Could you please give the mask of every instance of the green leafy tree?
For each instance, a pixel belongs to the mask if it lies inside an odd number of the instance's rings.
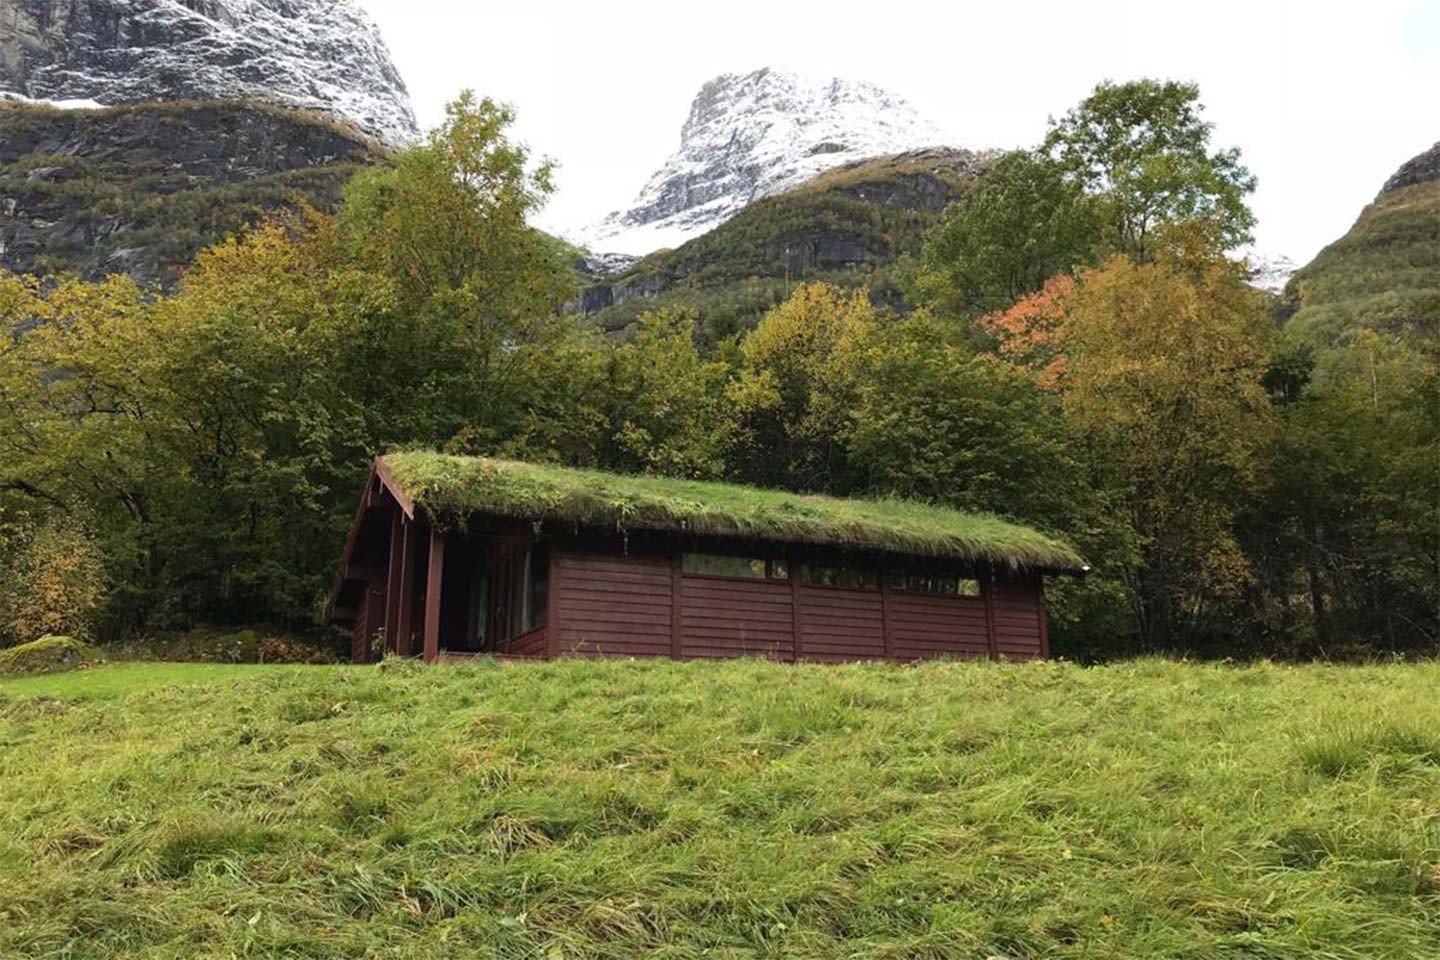
[[[1326,352],[1284,377],[1272,377],[1279,427],[1273,461],[1274,480],[1266,498],[1256,505],[1257,554],[1267,559],[1272,617],[1290,652],[1328,656],[1364,649],[1434,653],[1440,646],[1440,458],[1440,391],[1434,353],[1399,336],[1364,329],[1344,348]]]
[[[726,394],[731,369],[725,362],[701,358],[694,339],[696,321],[693,315],[677,312],[647,314],[634,340],[615,349],[609,367],[607,396],[610,409],[611,452],[606,465],[624,471],[699,478],[716,478],[724,472],[726,452],[732,441],[734,425]]]
[[[976,185],[946,209],[941,220],[926,236],[915,281],[915,297],[948,316],[970,316],[1005,308],[1019,298],[1040,289],[1048,278],[1090,262],[1095,252],[1097,228],[1096,205],[1076,179],[1067,176],[1063,167],[1043,154],[1016,150],[999,160]]]
[[[1059,163],[1089,194],[1098,198],[1107,248],[1144,261],[1156,253],[1158,226],[1198,219],[1211,220],[1226,250],[1250,241],[1254,218],[1244,199],[1255,187],[1255,177],[1242,165],[1238,148],[1211,150],[1212,125],[1202,119],[1197,84],[1145,79],[1125,83],[1101,82],[1085,100],[1051,125],[1040,150]]]

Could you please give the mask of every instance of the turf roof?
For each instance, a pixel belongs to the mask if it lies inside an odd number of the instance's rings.
[[[1079,571],[1085,562],[1069,544],[998,517],[897,500],[840,499],[721,483],[618,474],[489,458],[446,455],[428,452],[403,452],[382,457],[383,470],[404,493],[433,516],[452,519],[480,513],[611,529],[672,531],[782,542],[838,545],[913,555],[997,562],[1011,567]]]

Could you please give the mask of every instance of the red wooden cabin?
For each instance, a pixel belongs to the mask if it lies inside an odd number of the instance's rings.
[[[755,655],[790,661],[911,660],[932,657],[1031,659],[1049,656],[1043,575],[1082,572],[1085,566],[1068,546],[1012,524],[938,508],[803,496],[723,485],[629,477],[476,458],[401,453],[377,461],[366,486],[328,604],[330,621],[353,627],[353,658],[360,663],[384,653],[436,658],[482,654],[545,658],[570,655],[668,656],[687,659]]]

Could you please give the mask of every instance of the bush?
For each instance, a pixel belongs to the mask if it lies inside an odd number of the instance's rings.
[[[203,626],[180,633],[161,633],[132,637],[110,649],[116,659],[197,662],[258,663],[333,663],[341,659],[339,646],[327,636],[288,636],[248,629],[227,631]]]
[[[0,645],[23,644],[46,636],[68,635],[86,641],[92,639],[96,617],[106,596],[106,582],[102,554],[85,526],[69,518],[56,518],[17,528],[0,547]]]
[[[65,636],[48,636],[43,638],[6,649],[0,651],[0,676],[44,673],[87,668],[103,661],[98,650],[71,637]]]

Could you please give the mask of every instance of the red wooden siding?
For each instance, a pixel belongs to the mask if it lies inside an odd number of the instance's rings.
[[[614,556],[599,554],[562,553],[555,555],[551,585],[559,654],[669,655],[671,648],[671,557]]]
[[[865,591],[833,588],[801,587],[795,592],[801,607],[799,622],[801,626],[799,648],[799,658],[806,660],[844,661],[881,658],[885,657],[884,610],[879,590]]]
[[[995,625],[997,654],[1007,659],[1036,659],[1042,655],[1041,596],[1039,581],[998,582],[995,591]]]
[[[889,615],[894,656],[900,659],[916,659],[928,657],[947,656],[958,658],[985,658],[988,654],[985,605],[982,598],[961,597],[891,591],[887,595],[887,610]]]
[[[680,651],[683,658],[711,658],[744,655],[759,655],[788,660],[793,656],[794,640],[791,586],[788,582],[735,580],[706,577],[685,576],[680,578],[682,599],[680,604],[681,624]]]

